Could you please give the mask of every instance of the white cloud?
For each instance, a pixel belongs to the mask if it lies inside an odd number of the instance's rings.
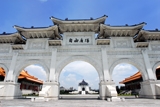
[[[63,69],[60,75],[59,82],[60,80],[60,85],[66,87],[64,88],[68,88],[73,87],[77,89],[78,87],[78,83],[82,81],[83,78],[86,82],[88,82],[92,89],[98,89],[99,87],[99,78],[98,74],[96,70],[93,66],[86,62],[81,61],[77,61],[69,64]],[[116,66],[113,71],[112,78],[116,84],[117,86],[119,83],[119,82],[132,75],[138,71],[135,67],[129,64],[120,64]],[[37,65],[31,65],[27,67],[24,69],[30,73],[28,74],[30,74],[42,80],[45,80],[46,78],[46,73],[42,67]]]
[[[67,88],[72,87],[77,88],[79,82],[81,82],[83,78],[84,79],[89,83],[89,87],[90,86],[94,89],[98,89],[99,87],[99,77],[97,72],[93,66],[88,63],[81,61],[78,61],[71,63],[66,66],[62,71],[60,75],[60,82],[61,86],[63,86]],[[112,78],[116,84],[117,85],[119,85],[119,82],[132,75],[138,71],[138,69],[133,66],[129,64],[121,64],[117,65],[114,69],[112,76]]]
[[[69,74],[66,78],[67,81],[76,81],[76,75],[74,74]]]
[[[129,73],[130,73],[131,69],[132,71],[133,66],[129,64],[120,64],[118,65],[114,68],[112,76],[113,74],[113,76],[116,75],[125,75]]]
[[[42,67],[38,65],[31,65],[25,68],[25,70],[31,75],[36,77],[41,80],[45,81],[46,79],[46,71],[44,71],[43,67]]]
[[[138,69],[133,66],[129,64],[120,64],[116,66],[113,71],[112,78],[116,84],[116,85],[120,85],[119,82],[132,75],[136,73],[137,71],[138,73]]]
[[[97,72],[95,68],[90,64],[86,62],[80,61],[75,61],[77,62],[73,62],[67,65],[62,71],[64,72],[68,71],[66,72],[70,71],[68,72],[76,72],[78,74],[86,75],[90,75],[92,72],[93,71]]]
[[[95,68],[90,64],[86,62],[82,61],[76,61],[74,62],[73,62],[67,65],[62,71],[60,75],[59,82],[60,80],[60,85],[65,87],[66,88],[73,87],[77,89],[78,87],[78,83],[82,81],[82,79],[83,79],[90,84],[88,85],[92,87],[90,88],[97,89],[99,88],[99,77],[97,72]]]

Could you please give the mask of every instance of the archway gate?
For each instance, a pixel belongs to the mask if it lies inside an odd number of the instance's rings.
[[[0,98],[8,99],[13,98],[17,98],[21,96],[19,85],[17,82],[17,78],[21,70],[27,66],[31,64],[39,64],[43,66],[46,71],[47,75],[47,79],[44,83],[42,91],[40,92],[40,96],[52,99],[58,99],[59,93],[59,76],[62,69],[69,63],[73,61],[81,60],[85,61],[89,63],[95,67],[99,75],[100,81],[99,85],[100,93],[100,98],[104,99],[108,97],[116,97],[117,93],[115,87],[115,85],[111,77],[113,69],[117,64],[122,63],[129,63],[137,67],[140,71],[144,80],[141,84],[141,89],[140,94],[142,97],[153,98],[157,98],[160,94],[160,86],[159,88],[160,81],[156,80],[155,71],[154,71],[160,62],[160,32],[157,30],[147,31],[142,29],[145,23],[138,24],[129,26],[112,26],[104,24],[107,16],[103,15],[105,16],[95,19],[79,20],[62,20],[52,17],[51,19],[55,25],[48,27],[41,28],[43,27],[36,28],[32,26],[31,28],[27,28],[16,26],[13,27],[17,29],[17,33],[9,34],[5,33],[1,34],[0,39],[0,66],[6,70],[6,76],[4,82],[0,82]],[[96,38],[96,34],[98,34]]]

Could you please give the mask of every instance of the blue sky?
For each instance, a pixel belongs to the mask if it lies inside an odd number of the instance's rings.
[[[92,87],[92,89],[97,89],[98,86],[99,88],[99,77],[97,72],[95,68],[90,64],[86,62],[82,61],[77,61],[73,62],[67,65],[66,66],[62,71],[60,77],[59,82],[60,80],[61,86],[63,86],[67,88],[72,87],[72,86],[77,89],[78,87],[78,83],[80,83],[83,79],[87,82],[88,82],[90,87]]]
[[[62,19],[68,18],[69,19],[90,19],[90,17],[95,18],[97,18],[103,16],[104,14],[108,16],[106,20],[105,24],[116,25],[123,25],[127,24],[130,25],[137,24],[142,22],[146,22],[148,24],[143,28],[146,30],[153,30],[156,28],[160,29],[160,0],[1,0],[0,3],[0,33],[6,32],[8,33],[12,33],[17,31],[12,26],[16,25],[24,27],[32,27],[30,26],[39,27],[45,27],[49,26],[53,24],[49,17],[53,16]],[[133,66],[125,64],[120,64],[122,65],[118,65],[113,74],[116,78],[120,78],[121,79],[126,77],[136,72],[137,71]],[[67,79],[68,76],[74,77],[75,74],[75,76],[77,81],[81,80],[83,78],[87,78],[82,74],[78,73],[75,73],[79,71],[70,71],[71,66],[75,66],[76,62],[68,66],[64,68],[64,69],[61,75],[61,79],[60,81]],[[38,67],[32,65],[30,68],[28,67],[33,75],[37,75],[40,79],[45,79],[43,75],[40,74],[35,72],[35,68],[36,68],[40,71],[45,74],[45,73],[42,68],[37,68]],[[88,71],[92,70],[92,71],[95,76],[95,78],[91,80],[86,80],[91,84],[95,84],[97,72],[95,71],[88,64]],[[70,86],[73,85],[76,89],[76,85],[74,83],[64,82],[66,83],[61,85],[65,85]],[[116,73],[120,70],[119,69],[124,72],[125,72],[123,76],[122,73]],[[93,85],[94,89],[98,86],[98,82],[97,85]],[[77,62],[83,65],[86,65],[83,63],[79,62]],[[116,77],[116,75],[121,75],[121,77]],[[128,70],[130,71],[128,74]]]
[[[37,26],[47,26],[52,25],[52,21],[48,18],[52,16],[62,19],[68,18],[71,19],[86,19],[91,17],[96,18],[103,16],[105,14],[109,16],[106,21],[106,24],[115,25],[136,24],[141,22],[145,22],[148,24],[143,28],[148,29],[152,29],[159,28],[160,30],[160,8],[159,3],[160,5],[160,0],[1,0],[0,3],[0,11],[1,15],[0,19],[0,33],[5,31],[6,32],[16,32],[16,30],[11,26],[16,25],[17,25],[25,27]]]

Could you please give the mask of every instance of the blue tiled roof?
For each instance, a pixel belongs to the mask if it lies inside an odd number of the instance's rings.
[[[88,83],[83,80],[81,80],[83,81],[78,84],[80,85],[88,85]]]

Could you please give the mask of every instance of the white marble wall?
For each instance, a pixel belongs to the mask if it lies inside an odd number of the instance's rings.
[[[128,63],[133,65],[138,68],[141,72],[144,80],[152,81],[156,81],[155,73],[155,69],[160,63],[160,51],[159,42],[149,42],[149,48],[137,48],[131,37],[111,37],[110,41],[110,45],[96,45],[95,34],[94,32],[81,32],[77,33],[73,32],[71,33],[63,33],[63,39],[62,46],[49,46],[48,39],[27,39],[26,45],[23,45],[23,50],[13,50],[9,44],[0,44],[0,66],[4,68],[7,74],[6,77],[5,82],[17,82],[17,78],[21,70],[29,65],[34,64],[39,64],[44,67],[44,68],[47,73],[47,80],[46,82],[54,87],[52,83],[55,82],[59,83],[59,77],[62,70],[66,65],[73,61],[77,61],[81,60],[89,63],[94,66],[97,71],[99,75],[100,81],[104,81],[110,83],[109,81],[113,81],[111,76],[114,68],[117,64],[124,63]],[[50,91],[50,95],[54,96],[55,92]],[[73,42],[76,39],[78,39],[78,42]],[[104,94],[99,96],[105,95],[105,92],[100,92]],[[104,86],[100,88],[106,88],[105,84]],[[68,40],[72,39],[72,43]],[[105,89],[101,89],[101,91],[105,91]],[[11,95],[16,96],[16,93]],[[148,88],[150,85],[148,83]],[[153,85],[150,87],[155,87]],[[81,40],[82,38],[83,42]],[[145,90],[144,93],[145,96]]]

